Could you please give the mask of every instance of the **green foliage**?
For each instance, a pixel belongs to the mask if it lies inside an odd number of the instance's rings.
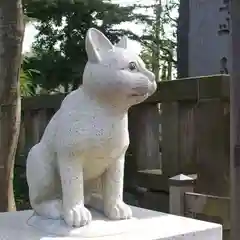
[[[53,89],[57,87],[59,84],[63,83],[67,80],[71,80],[72,79],[68,79],[68,70],[63,57],[61,56],[59,51],[47,52],[48,51],[44,52],[40,53],[42,54],[35,55],[28,57],[27,58],[28,61],[23,64],[23,68],[26,72],[30,69],[36,69],[39,71],[37,72],[35,71],[31,73],[32,80],[35,87],[38,86],[49,89]]]
[[[31,93],[31,87],[32,83],[30,78],[28,74],[23,71],[23,69],[21,69],[20,72],[20,88],[21,96],[29,96],[33,95]]]
[[[177,44],[176,39],[178,7],[179,5],[179,0],[169,0],[164,3],[160,0],[156,0],[155,4],[148,7],[153,9],[153,16],[150,22],[145,20],[145,30],[143,36],[141,36],[143,46],[144,46],[143,50],[141,54],[143,59],[147,62],[149,68],[155,72],[160,70],[160,75],[158,80],[172,80],[173,73],[176,69],[176,50]]]
[[[28,187],[26,179],[26,172],[25,167],[15,164],[14,171],[14,193],[17,210],[22,210],[31,208],[30,207],[30,206],[28,194]]]
[[[34,89],[33,77],[33,73],[35,74],[39,74],[39,71],[36,70],[31,68],[26,69],[25,70],[23,66],[27,64],[28,62],[27,58],[25,57],[24,57],[22,65],[20,71],[20,88],[21,96],[23,96],[24,97],[33,95],[34,93],[33,89]]]
[[[25,14],[29,17],[37,20],[35,26],[39,32],[33,45],[34,53],[33,57],[28,58],[29,63],[24,66],[36,69],[41,73],[38,77],[34,76],[34,83],[48,90],[56,89],[60,85],[64,87],[66,91],[77,88],[81,82],[83,69],[87,60],[85,49],[85,37],[87,30],[91,27],[95,27],[102,31],[113,43],[116,43],[122,35],[126,35],[132,39],[139,40],[138,36],[127,30],[121,29],[117,26],[124,22],[143,21],[147,21],[148,17],[143,14],[134,14],[135,6],[123,7],[117,4],[113,4],[109,1],[96,0],[58,1],[25,1]]]
[[[85,49],[85,37],[87,30],[91,27],[96,27],[101,31],[115,44],[124,33],[130,38],[139,41],[144,46],[142,54],[143,59],[147,62],[148,67],[157,74],[160,67],[160,79],[172,79],[172,72],[175,68],[176,62],[176,17],[172,13],[177,11],[179,0],[170,0],[165,4],[160,5],[160,0],[156,0],[156,4],[145,7],[138,5],[123,7],[110,1],[96,0],[91,0],[87,1],[83,0],[74,1],[67,0],[63,1],[55,0],[50,1],[44,0],[39,1],[25,0],[24,5],[25,13],[28,19],[34,19],[35,26],[39,32],[33,45],[33,53],[23,67],[24,71],[31,69],[39,70],[39,74],[31,73],[32,89],[33,93],[37,93],[34,89],[38,86],[48,92],[57,91],[60,87],[66,92],[76,89],[81,83],[83,70],[87,60]],[[139,36],[128,30],[121,29],[120,25],[125,22],[134,22],[143,24],[145,28],[143,35]],[[150,16],[135,11],[142,8],[153,9],[153,14]]]

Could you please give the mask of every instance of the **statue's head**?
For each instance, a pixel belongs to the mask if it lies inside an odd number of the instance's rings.
[[[92,28],[88,30],[86,38],[86,49],[88,60],[84,71],[83,82],[82,86],[97,97],[115,103],[127,106],[130,106],[141,102],[154,93],[156,89],[155,77],[153,73],[146,69],[145,64],[139,56],[128,48],[128,38],[125,36],[114,46],[104,34],[96,29]]]

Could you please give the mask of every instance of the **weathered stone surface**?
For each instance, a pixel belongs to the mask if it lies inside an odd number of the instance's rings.
[[[15,240],[67,240],[71,239],[82,240],[96,239],[101,240],[131,240],[135,239],[142,240],[210,240],[222,240],[222,230],[221,225],[191,219],[162,213],[134,207],[132,207],[133,219],[112,221],[95,212],[92,211],[93,220],[90,224],[80,228],[75,228],[71,229],[59,221],[49,220],[38,220],[34,224],[34,221],[31,217],[34,211],[27,211],[7,213],[0,213],[0,239]],[[30,226],[30,224],[33,224],[37,227]]]

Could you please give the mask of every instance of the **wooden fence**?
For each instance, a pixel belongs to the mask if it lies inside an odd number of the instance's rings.
[[[170,188],[169,187],[170,196],[169,200],[170,208],[170,213],[173,214],[198,219],[200,220],[213,222],[221,224],[223,227],[223,240],[230,240],[230,197],[221,197],[212,195],[202,194],[195,192],[195,187],[197,176],[188,176],[181,174],[180,175],[170,178],[169,182]]]
[[[126,162],[125,179],[126,189],[135,194],[140,194],[138,198],[138,204],[143,207],[154,209],[167,212],[169,200],[168,178],[181,173],[187,174],[198,173],[198,179],[196,185],[197,192],[222,196],[229,196],[229,77],[225,75],[218,75],[204,77],[183,79],[158,83],[158,91],[143,103],[131,108],[129,114],[130,145]],[[63,93],[58,95],[39,96],[23,99],[22,104],[22,123],[16,161],[16,166],[25,167],[26,155],[30,148],[39,141],[48,122],[59,107],[64,97]],[[141,191],[137,190],[136,186],[141,187]]]

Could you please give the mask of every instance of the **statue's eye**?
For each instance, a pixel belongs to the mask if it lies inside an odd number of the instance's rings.
[[[128,66],[129,70],[132,71],[137,70],[137,64],[134,62],[130,62]]]

